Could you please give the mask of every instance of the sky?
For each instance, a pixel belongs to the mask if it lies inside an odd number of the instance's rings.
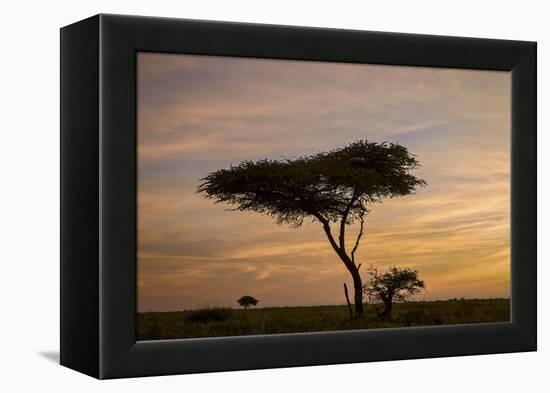
[[[170,311],[212,306],[238,307],[236,300],[245,294],[258,298],[262,307],[337,304],[344,304],[342,284],[353,285],[348,272],[332,250],[319,223],[307,221],[299,230],[274,223],[273,219],[256,213],[229,211],[230,206],[213,202],[196,193],[199,180],[208,173],[246,160],[291,158],[341,147],[360,139],[395,142],[406,146],[422,166],[413,172],[428,184],[413,195],[392,199],[373,206],[365,222],[365,232],[355,259],[364,266],[375,266],[382,270],[392,265],[417,269],[427,288],[417,299],[509,297],[510,273],[510,74],[506,72],[189,55],[138,53],[138,311]],[[355,225],[348,230],[352,244],[359,227]]]

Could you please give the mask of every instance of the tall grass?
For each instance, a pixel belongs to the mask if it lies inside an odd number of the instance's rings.
[[[500,322],[510,321],[510,306],[509,299],[453,299],[445,301],[409,302],[395,305],[390,320],[379,320],[378,315],[381,305],[366,305],[364,318],[350,320],[347,306],[282,307],[242,310],[217,307],[177,312],[155,312],[139,313],[137,322],[138,340],[151,340],[185,338],[231,336],[284,333],[348,330],[397,327]]]

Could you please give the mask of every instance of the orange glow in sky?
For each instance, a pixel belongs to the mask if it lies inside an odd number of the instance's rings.
[[[510,273],[510,109],[510,73],[504,72],[199,56],[139,53],[138,60],[138,302],[140,311],[180,310],[210,305],[237,306],[236,299],[249,294],[260,300],[260,306],[343,304],[342,282],[351,284],[349,274],[330,246],[319,223],[307,222],[299,230],[275,224],[273,219],[256,213],[229,211],[227,205],[213,203],[195,192],[200,178],[210,172],[246,160],[295,157],[341,147],[359,139],[398,142],[415,154],[422,167],[414,172],[429,183],[415,194],[378,203],[366,218],[365,233],[355,258],[364,265],[383,267],[394,265],[415,268],[428,286],[419,299],[445,299],[453,297],[509,297]],[[351,243],[358,228],[354,225],[349,231]]]

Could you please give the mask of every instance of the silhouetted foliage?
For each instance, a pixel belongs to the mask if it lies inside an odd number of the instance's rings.
[[[231,311],[229,308],[219,307],[208,307],[208,308],[193,310],[195,311],[190,311],[186,317],[186,321],[191,322],[199,322],[203,323],[210,322],[221,322],[225,321],[229,319],[231,315]]]
[[[221,169],[210,173],[200,181],[198,192],[204,193],[207,198],[232,205],[239,211],[252,211],[273,217],[278,224],[288,224],[294,229],[300,227],[306,219],[320,222],[331,245],[352,276],[355,290],[355,309],[357,317],[363,314],[362,280],[359,271],[360,265],[355,264],[355,254],[363,234],[364,218],[370,206],[385,199],[412,194],[417,187],[427,184],[409,172],[420,165],[405,147],[398,144],[385,142],[379,143],[360,140],[338,149],[292,159],[245,161],[228,169]],[[345,233],[346,227],[357,221],[361,224],[359,232],[350,253],[346,248]],[[332,234],[331,226],[335,223],[340,223],[337,238]]]
[[[368,270],[369,278],[363,288],[365,296],[369,302],[373,303],[384,302],[384,309],[380,315],[382,317],[389,317],[391,313],[394,302],[402,302],[425,288],[425,281],[418,279],[418,271],[407,268],[400,268],[393,266],[383,273],[378,273],[377,269],[372,267]]]
[[[251,306],[256,306],[259,302],[260,301],[251,296],[244,296],[237,300],[237,302],[238,304],[246,309],[247,309]]]

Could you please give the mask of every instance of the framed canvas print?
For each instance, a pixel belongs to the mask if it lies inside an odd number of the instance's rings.
[[[107,15],[99,15],[61,29],[61,364],[97,378],[108,378],[497,353],[536,350],[536,43],[528,42]]]

